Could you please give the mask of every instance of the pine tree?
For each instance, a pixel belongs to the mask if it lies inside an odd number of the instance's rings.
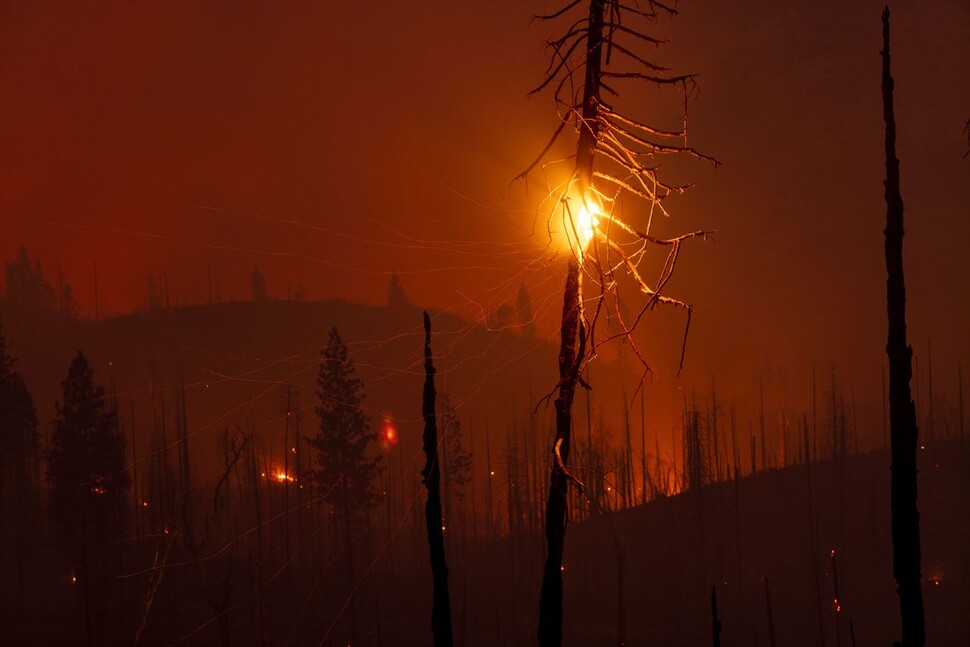
[[[470,453],[463,449],[461,424],[456,410],[447,393],[439,394],[438,412],[439,442],[441,449],[445,504],[444,508],[446,524],[456,520],[456,508],[462,505],[466,497],[466,486],[471,482],[471,469],[472,461]]]
[[[13,370],[14,360],[9,356],[0,321],[0,555],[11,554],[7,547],[10,542],[17,540],[16,557],[22,580],[23,554],[27,538],[33,529],[31,513],[37,492],[36,484],[31,477],[37,456],[37,419],[33,402],[25,383],[20,374]]]
[[[116,411],[106,406],[104,389],[95,383],[92,369],[80,351],[74,359],[62,384],[63,402],[56,405],[56,417],[48,458],[51,482],[50,499],[53,517],[69,550],[79,541],[83,544],[89,529],[94,538],[109,537],[116,533],[121,512],[124,508],[124,496],[130,482],[125,466],[125,442],[120,433]]]
[[[389,278],[387,301],[387,305],[392,308],[405,308],[411,305],[409,300],[403,289],[399,276],[395,273]]]
[[[254,264],[250,278],[250,282],[251,294],[254,302],[266,302],[269,298],[265,277],[259,267]]]
[[[315,479],[334,511],[344,545],[349,583],[356,580],[356,534],[367,521],[368,510],[380,500],[372,488],[381,471],[381,456],[368,457],[368,447],[377,437],[377,433],[370,431],[369,422],[361,406],[364,396],[364,383],[359,377],[336,328],[332,327],[328,344],[323,350],[317,382],[319,403],[315,409],[321,423],[316,437],[307,439],[317,451]],[[353,598],[349,615],[350,629],[350,643],[356,644],[356,602]]]
[[[27,249],[21,245],[16,260],[6,263],[5,290],[6,298],[10,305],[30,312],[53,310],[56,301],[53,286],[43,278],[43,269],[40,261],[31,262]]]
[[[316,412],[320,420],[320,429],[317,435],[309,440],[317,451],[317,470],[315,476],[323,490],[334,488],[328,498],[338,511],[350,510],[355,512],[364,510],[376,503],[379,497],[372,491],[372,485],[381,468],[380,457],[368,458],[368,445],[377,439],[377,433],[370,431],[369,422],[361,406],[364,396],[364,383],[356,374],[356,369],[335,326],[331,331],[327,347],[323,350],[317,382],[318,388],[316,394],[319,400]]]

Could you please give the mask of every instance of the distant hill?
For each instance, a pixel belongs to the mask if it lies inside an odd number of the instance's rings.
[[[144,459],[152,426],[152,392],[156,393],[155,422],[167,415],[171,440],[177,389],[184,380],[192,454],[213,452],[224,427],[254,426],[265,450],[272,455],[282,451],[281,385],[287,381],[298,387],[303,436],[315,433],[314,392],[320,349],[326,344],[331,327],[336,325],[367,388],[366,406],[374,426],[382,425],[386,417],[399,428],[400,450],[407,456],[420,450],[420,400],[423,381],[423,337],[421,310],[415,307],[378,307],[333,300],[314,302],[273,301],[224,303],[145,311],[99,321],[17,322],[15,312],[4,317],[6,334],[34,398],[45,433],[52,419],[61,381],[72,356],[80,350],[90,358],[97,380],[117,394],[119,411],[129,433],[133,424],[139,459]],[[519,326],[496,331],[447,313],[433,312],[433,342],[439,391],[449,393],[467,430],[471,424],[479,432],[474,446],[484,446],[482,432],[486,425],[495,438],[503,438],[515,415],[521,418],[556,385],[558,348],[549,340],[527,336]],[[599,370],[594,388],[619,393],[621,376],[612,370]],[[551,424],[552,407],[540,424]]]

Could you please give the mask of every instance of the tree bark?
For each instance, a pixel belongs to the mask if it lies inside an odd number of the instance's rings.
[[[554,460],[546,509],[545,530],[547,553],[540,596],[538,640],[542,647],[558,647],[562,643],[563,595],[562,565],[568,510],[567,497],[568,477]],[[561,382],[559,396],[555,402],[556,414],[556,431],[554,448],[558,447],[558,454],[563,466],[568,465],[571,430],[571,409],[576,385],[575,362],[579,307],[579,263],[573,256],[569,261],[565,287],[559,362]]]
[[[578,375],[577,356],[577,336],[579,332],[579,297],[580,267],[577,255],[573,254],[568,261],[561,324],[561,345],[559,357],[559,394],[555,403],[556,415],[556,433],[553,448],[559,459],[553,462],[549,493],[546,506],[545,530],[547,551],[540,596],[537,638],[541,647],[557,647],[562,644],[563,596],[562,562],[568,512],[567,488],[569,476],[563,470],[568,465],[571,431],[571,412]],[[577,147],[575,174],[581,197],[585,195],[591,183],[593,164],[599,129],[598,113],[599,109],[605,0],[590,0],[582,109],[582,119]]]
[[[423,449],[427,460],[421,474],[428,493],[425,511],[427,533],[433,582],[432,617],[432,633],[435,647],[450,647],[453,643],[453,637],[446,557],[442,524],[442,511],[440,491],[440,469],[437,457],[437,428],[435,408],[435,398],[436,394],[434,381],[435,369],[432,358],[430,342],[431,336],[431,324],[429,315],[424,311],[425,344],[425,368],[426,378],[424,386],[422,411],[425,423],[423,438]]]
[[[720,647],[720,636],[722,625],[719,618],[717,600],[716,587],[712,587],[710,601],[712,617],[712,643],[713,647]]]
[[[917,494],[917,454],[918,432],[915,409],[910,388],[912,373],[912,350],[907,343],[905,312],[905,288],[902,251],[904,231],[903,203],[899,183],[899,161],[896,156],[895,145],[896,138],[893,99],[894,82],[891,75],[889,7],[883,11],[882,90],[886,134],[885,141],[886,163],[885,198],[887,205],[885,236],[885,253],[887,272],[888,355],[891,452],[891,528],[893,544],[893,571],[899,597],[903,646],[920,647],[925,644],[925,624],[921,583],[921,556]]]

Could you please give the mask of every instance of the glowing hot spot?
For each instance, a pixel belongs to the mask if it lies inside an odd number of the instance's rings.
[[[574,224],[582,251],[586,249],[594,236],[594,231],[598,225],[599,221],[597,214],[599,212],[597,206],[590,200],[585,200],[580,206],[574,220]]]

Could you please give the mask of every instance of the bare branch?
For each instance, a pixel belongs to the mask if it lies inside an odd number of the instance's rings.
[[[532,21],[539,20],[548,21],[556,18],[566,13],[571,9],[577,6],[580,2],[580,0],[572,0],[574,1],[554,13],[546,15],[532,15]]]
[[[556,78],[558,74],[567,64],[569,58],[575,50],[579,43],[585,39],[585,36],[580,36],[570,46],[560,62],[541,84],[529,92],[527,96],[532,96],[538,93]]]
[[[607,120],[603,120],[610,129],[612,131],[622,135],[634,143],[649,149],[650,152],[657,153],[684,153],[696,158],[711,163],[716,167],[720,164],[715,158],[705,155],[690,147],[678,145],[668,145],[656,143],[642,138],[623,128]]]
[[[607,78],[628,79],[633,79],[645,81],[662,85],[672,85],[694,79],[696,75],[681,75],[670,77],[666,77],[651,75],[635,72],[615,72],[603,71],[602,75]]]
[[[611,42],[612,47],[616,48],[620,52],[632,59],[638,62],[647,68],[656,72],[665,72],[669,71],[669,68],[657,65],[641,57],[630,50],[622,46],[615,42]]]
[[[618,22],[616,23],[606,23],[607,28],[608,27],[632,36],[640,40],[659,46],[667,43],[668,41],[654,38],[637,31],[624,26]]]
[[[541,161],[553,146],[561,134],[568,122],[562,120],[547,144],[541,152],[535,159],[526,169],[512,179],[513,183],[521,179],[525,179],[528,175],[530,171],[534,169]]]

